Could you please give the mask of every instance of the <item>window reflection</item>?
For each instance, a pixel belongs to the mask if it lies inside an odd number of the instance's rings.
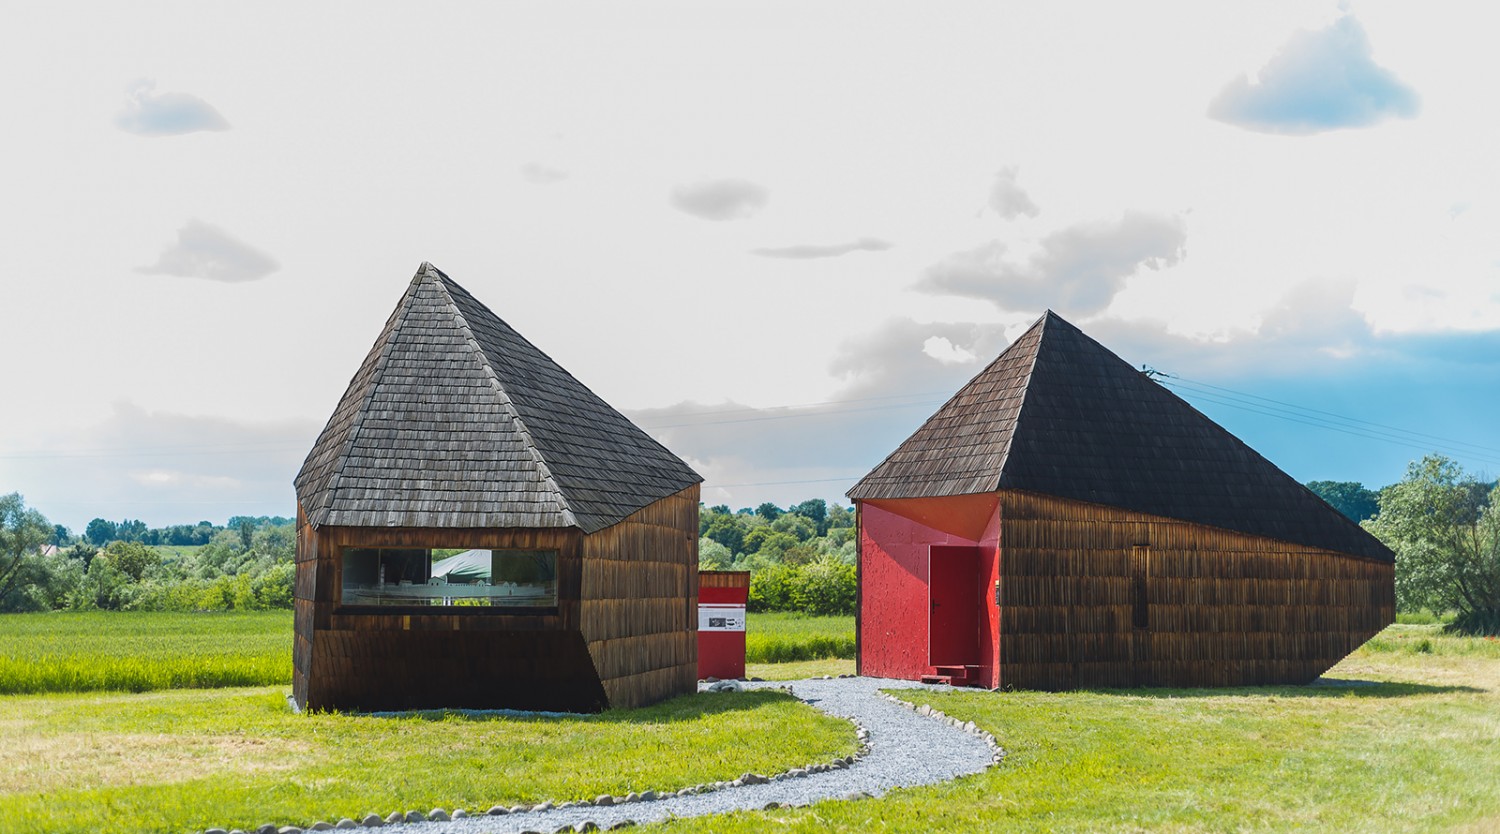
[[[469,549],[365,548],[347,547],[342,549],[343,571],[341,604],[365,606],[468,606],[553,608],[557,606],[556,551]]]

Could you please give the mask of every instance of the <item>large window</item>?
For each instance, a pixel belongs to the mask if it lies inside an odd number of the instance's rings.
[[[557,604],[556,551],[471,549],[371,548],[346,547],[342,549],[343,571],[341,604],[348,606],[468,606],[526,608],[555,608]]]

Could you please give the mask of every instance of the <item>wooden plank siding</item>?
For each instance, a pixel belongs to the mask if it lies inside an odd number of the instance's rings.
[[[1056,690],[1093,687],[1172,686],[1187,687],[1308,683],[1394,620],[1393,564],[1105,506],[1016,491],[1001,491],[1000,683],[1005,688]]]
[[[698,525],[699,488],[696,484],[651,504],[611,526],[584,537],[580,627],[611,707],[635,707],[696,690],[697,675]]]
[[[607,706],[639,706],[696,689],[697,524],[698,485],[694,485],[592,535],[573,529],[312,528],[299,511],[293,695],[305,708],[373,710],[441,706],[477,708],[506,707],[594,711]],[[558,551],[558,607],[534,614],[497,613],[481,608],[346,609],[338,604],[344,547],[453,547]]]
[[[497,707],[596,710],[604,706],[604,694],[577,626],[583,533],[575,529],[311,528],[300,514],[294,695],[305,708],[366,710],[444,707],[480,708]],[[521,614],[434,607],[382,610],[342,608],[339,603],[343,547],[388,547],[530,549],[557,550],[558,604],[555,610]]]

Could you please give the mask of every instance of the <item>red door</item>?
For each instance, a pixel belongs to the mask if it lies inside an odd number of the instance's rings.
[[[978,548],[971,546],[934,546],[929,549],[929,664],[933,666],[954,666],[973,665],[979,662],[978,637],[979,625]]]

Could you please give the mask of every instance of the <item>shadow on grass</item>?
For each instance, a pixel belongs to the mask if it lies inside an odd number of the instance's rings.
[[[756,709],[771,703],[797,700],[784,692],[772,690],[755,690],[741,692],[701,693],[682,695],[654,705],[633,709],[613,709],[594,714],[546,712],[502,709],[496,710],[445,709],[392,712],[350,713],[362,717],[431,721],[476,722],[518,720],[563,721],[592,724],[660,724],[701,720],[716,715]]]
[[[1244,687],[1201,689],[1157,688],[1090,690],[1098,694],[1150,698],[1203,699],[1221,697],[1268,696],[1290,698],[1394,698],[1457,693],[1486,693],[1487,689],[1462,685],[1436,685],[1402,682],[1337,679],[1322,678],[1312,684],[1258,687]]]

